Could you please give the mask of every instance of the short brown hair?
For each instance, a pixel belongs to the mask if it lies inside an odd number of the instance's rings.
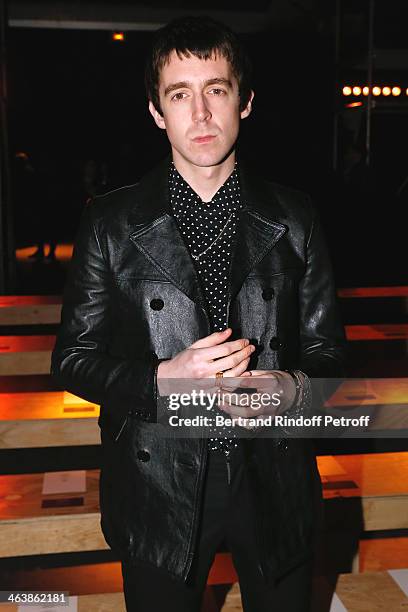
[[[157,111],[162,114],[159,97],[159,86],[160,72],[174,50],[180,58],[193,55],[201,59],[209,59],[215,55],[220,55],[228,61],[238,82],[240,99],[240,110],[244,109],[249,101],[251,92],[251,63],[245,51],[236,34],[225,25],[207,17],[185,17],[173,21],[160,29],[156,34],[149,57],[146,63],[145,82],[148,99],[152,102]]]

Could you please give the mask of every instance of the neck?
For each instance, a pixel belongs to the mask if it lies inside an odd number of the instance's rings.
[[[223,185],[234,170],[235,160],[235,154],[234,150],[223,162],[214,166],[204,167],[194,165],[190,163],[173,151],[173,162],[177,170],[183,178],[200,197],[205,202],[210,202],[219,189]]]

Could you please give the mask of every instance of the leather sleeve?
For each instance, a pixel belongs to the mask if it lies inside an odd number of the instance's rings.
[[[320,221],[314,208],[310,204],[312,212],[312,221],[306,248],[306,266],[305,273],[300,283],[299,296],[301,359],[299,368],[310,377],[336,377],[344,375],[345,346],[345,336],[339,313],[332,269],[328,252]]]
[[[110,355],[109,347],[112,328],[115,324],[110,313],[111,295],[111,273],[103,254],[93,218],[94,205],[90,204],[84,212],[74,249],[68,280],[64,294],[61,323],[52,357],[51,371],[63,388],[87,400],[98,404],[123,402],[124,407],[147,410],[155,405],[157,360],[153,356],[140,359],[123,359]]]

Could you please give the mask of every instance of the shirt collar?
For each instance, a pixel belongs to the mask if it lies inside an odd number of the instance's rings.
[[[177,170],[173,162],[171,162],[169,172],[169,180],[170,202],[172,208],[182,208],[189,209],[193,207],[198,206],[207,210],[221,206],[232,212],[241,208],[241,199],[238,164],[235,162],[234,170],[212,198],[210,202],[203,202],[200,197],[180,174]],[[179,196],[181,191],[184,195],[180,203]]]

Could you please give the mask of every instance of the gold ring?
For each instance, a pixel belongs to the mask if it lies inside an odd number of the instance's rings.
[[[223,371],[217,371],[215,375],[216,379],[223,378]]]

